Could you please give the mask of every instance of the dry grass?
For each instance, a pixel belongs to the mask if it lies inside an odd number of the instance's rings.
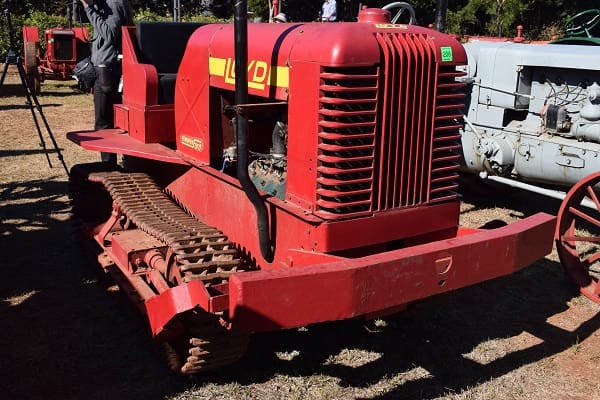
[[[600,307],[580,297],[565,280],[554,254],[514,275],[422,302],[408,311],[378,322],[376,330],[367,331],[360,321],[345,321],[253,336],[247,356],[233,367],[189,380],[170,374],[153,353],[139,317],[99,273],[94,262],[79,250],[71,232],[66,177],[52,151],[50,156],[55,168],[48,168],[30,115],[14,85],[9,96],[0,89],[0,125],[3,133],[0,143],[0,240],[2,280],[0,286],[0,326],[4,327],[0,340],[0,392],[5,399],[346,399],[600,399]],[[43,108],[68,165],[96,160],[98,156],[84,151],[64,139],[68,130],[86,129],[92,125],[92,97],[74,93],[68,85],[44,85]],[[514,221],[539,209],[555,213],[559,203],[520,192],[476,189],[466,192],[461,222],[475,227],[496,217]]]

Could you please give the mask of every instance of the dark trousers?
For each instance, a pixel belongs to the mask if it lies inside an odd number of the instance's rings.
[[[93,89],[95,117],[95,121],[94,130],[109,129],[114,127],[114,112],[113,105],[121,101],[121,97],[118,91],[118,87],[120,76],[120,72],[117,68],[101,67],[95,67],[97,77]],[[116,154],[110,153],[101,153],[101,160],[111,162],[116,164]]]

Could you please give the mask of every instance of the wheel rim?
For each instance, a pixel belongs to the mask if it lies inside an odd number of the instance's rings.
[[[34,42],[25,42],[24,45],[24,68],[26,75],[26,77],[30,84],[33,91],[37,94],[39,94],[41,90],[40,78],[39,74],[37,61],[39,50],[38,43]]]
[[[24,67],[27,73],[37,68],[37,56],[38,50],[37,43],[33,42],[24,42]]]
[[[558,254],[566,274],[579,288],[582,294],[596,303],[600,303],[600,286],[599,282],[600,270],[600,211],[600,191],[593,188],[600,183],[600,173],[596,173],[585,178],[579,182],[570,190],[562,204],[558,214],[558,221],[555,236]],[[596,210],[588,208],[581,204],[585,199],[595,204]]]

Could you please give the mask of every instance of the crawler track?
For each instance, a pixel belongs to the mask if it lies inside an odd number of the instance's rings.
[[[169,287],[195,280],[201,280],[206,286],[226,282],[231,274],[244,270],[244,264],[234,244],[220,231],[201,222],[188,214],[175,204],[148,175],[141,173],[126,173],[118,171],[96,172],[92,167],[87,175],[87,182],[102,184],[109,194],[122,217],[121,225],[123,229],[137,228],[160,240],[168,246],[166,261],[176,268],[169,268],[168,276],[163,276]],[[222,326],[222,316],[208,313],[203,310],[192,310],[177,317],[174,323],[178,325],[178,337],[162,344],[170,367],[184,374],[192,374],[226,365],[236,361],[244,354],[247,344],[247,335],[229,331]],[[82,170],[86,169],[82,166],[78,166]]]
[[[200,279],[206,284],[223,282],[233,273],[237,272],[242,263],[234,246],[222,232],[199,221],[185,212],[172,201],[154,182],[148,175],[140,173],[102,172],[89,175],[90,181],[102,183],[122,212],[135,226],[167,244],[174,255],[185,283],[195,279]]]

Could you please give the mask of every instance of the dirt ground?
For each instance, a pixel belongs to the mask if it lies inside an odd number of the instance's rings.
[[[10,399],[336,399],[600,399],[600,307],[581,297],[565,279],[554,253],[514,275],[420,302],[407,312],[378,321],[367,330],[361,320],[327,323],[300,329],[252,336],[247,355],[233,367],[191,379],[172,375],[154,353],[143,322],[107,278],[102,276],[95,261],[81,251],[73,233],[67,193],[67,178],[51,141],[43,130],[53,168],[49,168],[16,75],[10,74],[0,93],[0,272],[0,398]],[[65,132],[92,127],[92,96],[75,92],[70,84],[44,83],[40,102],[67,166],[98,160],[98,155],[85,152],[65,139]],[[467,187],[461,220],[464,225],[475,226],[495,218],[515,220],[541,210],[555,214],[560,203],[518,191]]]

